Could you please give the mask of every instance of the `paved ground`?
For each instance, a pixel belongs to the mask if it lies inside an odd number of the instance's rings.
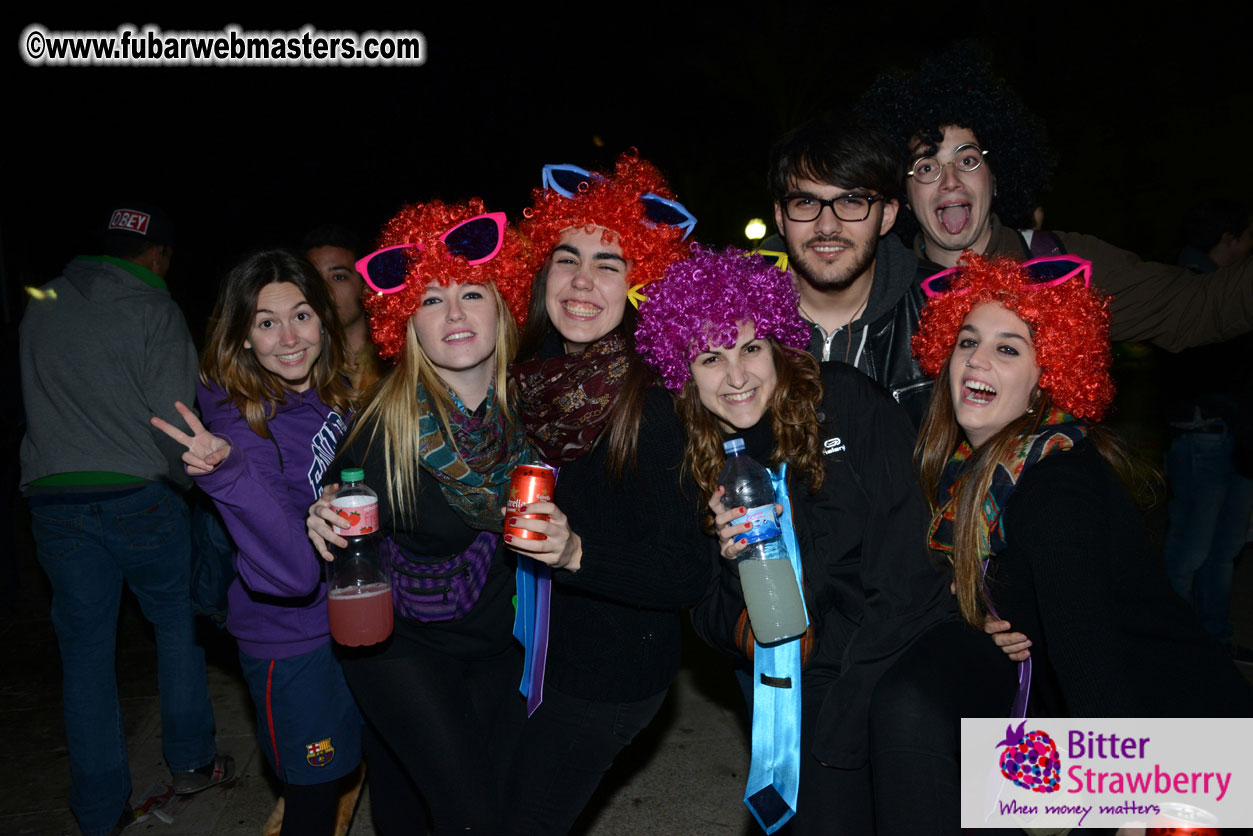
[[[738,693],[728,670],[699,643],[689,643],[684,668],[658,720],[622,758],[580,823],[578,832],[592,836],[663,833],[744,836],[758,833],[740,800],[748,761]],[[78,833],[66,805],[69,783],[59,700],[59,659],[48,612],[47,585],[25,544],[17,544],[21,598],[0,624],[0,834],[19,836],[55,836]],[[133,834],[257,836],[276,796],[255,741],[255,724],[251,704],[234,660],[233,645],[222,636],[210,636],[210,679],[222,751],[235,755],[241,774],[233,786],[168,804],[160,811],[169,821],[152,816],[127,830]],[[125,600],[119,632],[119,683],[134,779],[136,806],[166,791],[168,778],[160,752],[160,722],[153,641],[133,599]],[[1237,570],[1236,634],[1253,646],[1253,563],[1248,550]],[[352,836],[373,836],[368,806],[363,797],[351,830]]]

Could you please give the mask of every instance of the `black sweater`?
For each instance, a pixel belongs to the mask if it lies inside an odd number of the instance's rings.
[[[336,461],[326,476],[326,482],[337,482],[343,467],[363,467],[366,483],[379,494],[379,530],[414,555],[427,558],[451,557],[463,552],[481,532],[466,524],[445,499],[436,479],[424,469],[419,471],[416,507],[402,520],[387,497],[382,433],[370,444],[371,426],[366,426],[349,444],[339,448]],[[478,601],[468,615],[461,619],[443,622],[415,622],[397,616],[395,632],[429,648],[468,658],[490,656],[502,652],[512,644],[513,594],[514,589],[512,561],[503,546],[498,546]]]
[[[911,461],[914,432],[907,414],[883,388],[847,364],[822,363],[825,482],[820,492],[812,495],[799,475],[789,471],[789,491],[804,576],[805,600],[815,632],[814,653],[802,675],[806,698],[815,693],[822,701],[812,753],[828,765],[855,769],[867,760],[867,718],[872,691],[882,673],[927,627],[956,617],[947,568],[931,561],[924,544],[929,515],[913,474]],[[748,668],[750,663],[734,646],[734,625],[744,605],[735,562],[725,560],[706,597],[692,610],[693,624],[701,636]],[[773,440],[768,417],[744,434],[748,455],[766,465]]]
[[[1115,717],[1161,716],[1166,717],[1253,716],[1253,692],[1223,650],[1203,632],[1190,608],[1171,590],[1160,557],[1151,546],[1143,521],[1120,482],[1094,446],[1085,440],[1070,451],[1051,455],[1025,471],[1003,514],[1007,546],[989,565],[990,593],[999,613],[1033,641],[1032,713],[1041,716]]]
[[[679,665],[679,608],[699,600],[708,585],[711,565],[707,540],[700,532],[697,499],[679,488],[684,439],[669,395],[656,387],[646,392],[639,436],[637,474],[627,473],[621,486],[604,473],[608,446],[604,444],[561,469],[553,497],[582,541],[581,569],[576,572],[555,570],[546,683],[568,695],[598,701],[637,701],[667,689]]]

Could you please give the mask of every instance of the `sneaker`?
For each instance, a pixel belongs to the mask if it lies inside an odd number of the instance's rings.
[[[1226,646],[1233,661],[1239,664],[1249,665],[1253,665],[1253,649],[1239,644],[1233,640],[1228,642]]]
[[[213,786],[230,782],[235,778],[235,765],[232,756],[217,755],[208,765],[192,771],[173,773],[173,791],[175,795],[188,795],[200,792]]]

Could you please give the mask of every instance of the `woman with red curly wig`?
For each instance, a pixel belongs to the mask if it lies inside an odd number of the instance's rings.
[[[957,723],[961,716],[1140,717],[1249,716],[1253,696],[1219,646],[1207,638],[1183,601],[1173,594],[1129,491],[1153,486],[1099,423],[1113,399],[1107,301],[1089,290],[1090,262],[1066,256],[1020,262],[966,255],[958,267],[929,278],[923,287],[930,299],[913,342],[921,367],[938,380],[918,441],[916,460],[921,483],[932,507],[929,547],[953,564],[955,593],[967,628],[937,628],[924,637],[887,674],[876,690],[871,730],[879,834],[958,833]],[[985,621],[1004,631],[996,641],[1020,663],[1016,700],[1003,699],[1006,673],[986,661]]]
[[[702,596],[710,573],[703,544],[678,483],[683,444],[672,401],[632,351],[636,312],[628,297],[685,254],[684,230],[694,223],[653,165],[632,155],[623,155],[610,175],[549,165],[521,230],[530,240],[536,276],[520,362],[510,369],[527,435],[546,463],[560,468],[553,501],[527,510],[550,515],[549,522],[512,517],[508,524],[544,533],[548,541],[515,539],[511,546],[542,564],[537,582],[552,591],[544,681],[527,692],[532,710],[509,779],[510,799],[502,832],[514,834],[560,834],[568,831],[617,755],[655,716],[678,669],[680,636],[678,609]],[[528,580],[520,575],[519,600]],[[522,573],[533,568],[523,556]]]
[[[395,634],[380,646],[342,651],[344,673],[366,721],[365,745],[375,826],[380,834],[416,833],[429,810],[434,833],[496,832],[501,766],[508,760],[521,720],[521,703],[515,692],[522,660],[511,634],[513,582],[500,539],[503,494],[514,466],[532,457],[506,397],[506,369],[516,344],[516,323],[525,311],[529,283],[519,238],[501,213],[486,213],[480,199],[448,206],[438,201],[404,207],[383,229],[377,250],[356,265],[367,284],[365,304],[380,357],[394,362],[342,446],[326,481],[336,481],[340,467],[360,467],[379,494],[379,525],[390,560],[395,611]],[[306,526],[320,554],[330,561],[327,544],[346,545],[333,526],[346,525],[329,507],[336,485],[331,485],[310,509]]]

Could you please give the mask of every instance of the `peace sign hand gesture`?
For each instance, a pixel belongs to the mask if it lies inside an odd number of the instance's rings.
[[[175,400],[175,408],[183,417],[193,434],[188,435],[162,419],[154,415],[150,420],[151,424],[171,438],[187,447],[187,451],[182,454],[182,459],[187,466],[188,473],[194,476],[205,475],[212,472],[229,455],[231,448],[230,442],[226,439],[208,432],[194,413],[181,402]]]

